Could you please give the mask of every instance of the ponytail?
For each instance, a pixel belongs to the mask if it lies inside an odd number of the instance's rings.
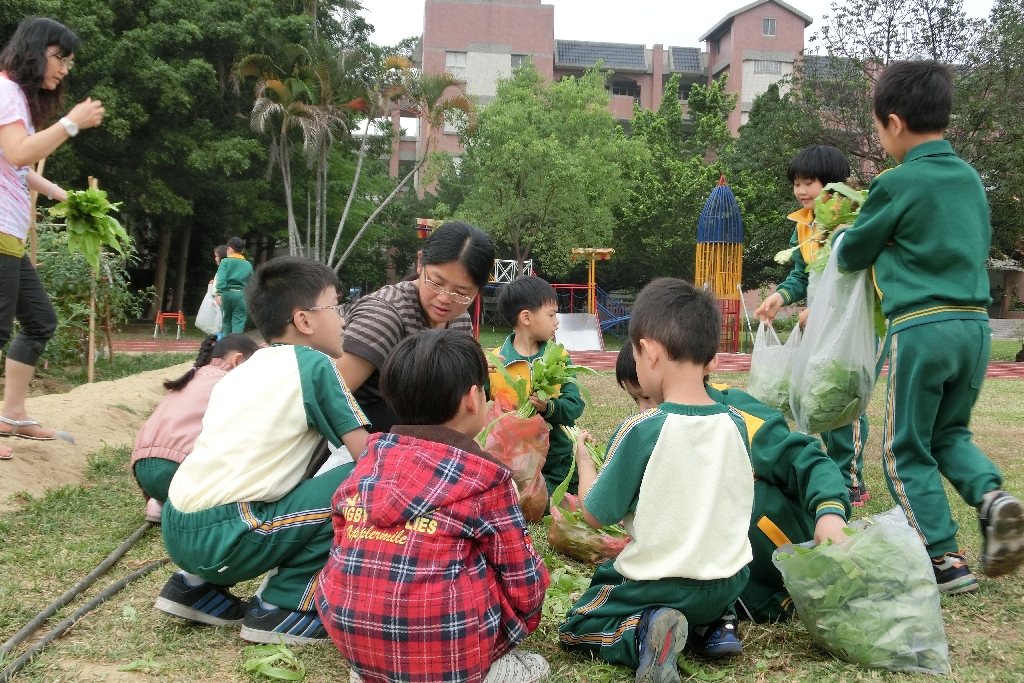
[[[232,334],[221,337],[218,341],[218,335],[212,334],[205,337],[201,345],[194,365],[183,375],[175,380],[164,381],[164,388],[173,391],[179,391],[185,388],[195,375],[198,369],[208,365],[215,358],[223,358],[232,353],[242,353],[246,360],[258,350],[258,346],[249,336],[242,334]]]

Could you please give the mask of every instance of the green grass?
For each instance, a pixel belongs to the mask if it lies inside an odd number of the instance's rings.
[[[993,361],[1016,361],[1016,354],[1022,349],[1022,344],[1016,340],[1007,340],[993,339],[991,345],[991,350],[990,359]]]
[[[114,353],[115,366],[111,367],[109,360],[102,358],[97,360],[95,367],[95,381],[114,380],[143,372],[161,369],[189,361],[194,361],[196,356],[195,352],[161,352],[137,354]],[[46,370],[38,370],[37,374],[54,378],[71,385],[78,386],[87,382],[87,368],[83,366],[69,366],[61,367],[52,365]]]
[[[496,348],[501,346],[512,331],[512,328],[494,327],[481,327],[479,338],[480,344],[485,348]],[[623,345],[621,340],[609,334],[605,334],[604,339],[605,349],[609,351],[619,351]]]
[[[0,641],[7,639],[46,604],[87,573],[143,522],[143,501],[127,470],[129,448],[111,448],[91,457],[85,484],[53,490],[41,498],[25,497],[20,511],[0,514]],[[165,567],[136,582],[84,618],[75,628],[45,651],[14,681],[43,682],[97,680],[158,681],[246,681],[244,647],[236,629],[193,626],[155,611],[151,604],[173,568]],[[953,669],[952,682],[1021,681],[1024,662],[1024,582],[1020,573],[998,580],[981,579],[978,594],[942,598]],[[704,679],[721,674],[721,680],[770,682],[911,681],[918,677],[867,671],[832,659],[813,646],[804,628],[795,621],[776,625],[740,625],[746,653],[728,664],[699,664]],[[972,423],[978,444],[1002,468],[1009,491],[1024,495],[1024,460],[1019,456],[1024,420],[1024,380],[991,380],[986,382]],[[560,650],[557,644],[557,620],[545,619],[524,645],[547,656],[552,666],[551,683],[632,682],[632,672]],[[632,402],[615,384],[612,372],[585,378],[594,401],[580,422],[602,440],[633,410]],[[865,474],[874,498],[858,515],[878,513],[894,505],[886,491],[878,456],[884,385],[880,384],[869,411],[872,427]],[[151,531],[92,589],[49,622],[50,627],[111,582],[165,555],[158,531]],[[308,672],[307,681],[346,681],[348,667],[331,645],[319,645],[296,649]],[[980,544],[973,512],[950,490],[954,515],[961,525],[960,541],[971,559],[976,562]],[[145,673],[119,674],[116,667],[147,658],[164,666]],[[543,554],[547,549],[545,526],[538,524],[531,527],[536,548]],[[731,374],[712,377],[742,389],[746,374]],[[236,594],[247,597],[257,589],[257,580],[234,586]],[[591,569],[579,562],[563,559],[569,570],[585,576]]]

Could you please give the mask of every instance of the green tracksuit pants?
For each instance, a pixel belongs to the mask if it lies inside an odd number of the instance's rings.
[[[843,474],[845,483],[848,488],[864,488],[865,484],[863,478],[863,455],[869,432],[868,422],[866,414],[862,414],[858,420],[852,424],[830,431],[822,432],[820,436],[825,448],[826,452],[837,465]]]
[[[956,538],[958,526],[952,518],[942,479],[946,478],[969,505],[978,507],[985,493],[1002,487],[1001,471],[973,444],[969,421],[987,370],[991,342],[988,322],[978,320],[948,320],[909,327],[891,335],[890,369],[886,399],[883,444],[883,464],[890,492],[905,511],[911,524],[918,532],[933,559],[958,550]]]
[[[173,477],[180,465],[173,461],[156,457],[139,459],[135,464],[134,473],[139,485],[146,494],[162,503],[167,500],[169,486]]]
[[[241,290],[226,290],[221,293],[222,321],[222,334],[243,333],[247,319],[247,309],[244,294]]]
[[[643,611],[648,608],[671,607],[683,613],[691,627],[710,623],[734,609],[734,604],[747,582],[749,570],[746,566],[735,575],[725,579],[706,581],[677,578],[643,581],[628,580],[615,571],[612,560],[598,566],[588,589],[572,608],[559,628],[559,641],[568,649],[595,653],[607,662],[637,669],[639,661],[636,633]]]
[[[273,569],[278,569],[263,588],[262,600],[289,610],[314,611],[313,593],[319,573],[326,563],[333,540],[331,501],[337,488],[354,468],[354,463],[349,463],[302,482],[281,499],[273,502],[232,503],[192,513],[179,512],[169,500],[164,506],[162,514],[162,534],[170,558],[182,569],[217,585],[230,585],[255,578]]]

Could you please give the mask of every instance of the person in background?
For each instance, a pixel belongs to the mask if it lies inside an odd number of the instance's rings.
[[[67,192],[30,168],[80,131],[100,125],[105,111],[100,101],[87,98],[57,122],[49,125],[63,105],[66,78],[74,64],[74,53],[81,41],[74,32],[52,19],[36,17],[23,20],[0,53],[0,350],[7,344],[16,318],[21,326],[6,356],[3,406],[0,410],[0,436],[14,436],[35,440],[53,440],[58,433],[42,426],[27,414],[25,403],[26,394],[38,360],[57,328],[57,316],[26,250],[26,237],[33,218],[30,214],[30,191],[52,200],[66,201]],[[0,459],[11,459],[12,449],[0,445]]]
[[[243,333],[247,320],[247,309],[244,291],[253,270],[252,265],[244,257],[244,241],[238,237],[233,237],[228,240],[226,247],[226,257],[219,261],[217,274],[215,280],[215,292],[218,304],[222,309],[222,334]]]

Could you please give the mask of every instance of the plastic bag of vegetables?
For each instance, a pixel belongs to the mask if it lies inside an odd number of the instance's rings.
[[[785,545],[775,551],[773,561],[780,571],[801,620],[815,642],[840,659],[866,667],[889,670],[949,674],[950,668],[938,590],[928,555],[916,531],[909,525],[902,509],[897,507],[885,513],[871,517],[863,530],[851,530],[849,538],[836,545],[819,545],[813,548]]]
[[[791,376],[790,401],[795,421],[800,431],[810,434],[834,429],[850,424],[859,418],[869,403],[876,380],[875,364],[876,348],[874,317],[874,293],[867,269],[851,273],[840,273],[836,258],[830,258],[822,275],[801,342],[795,354]],[[840,233],[837,242],[843,239]]]
[[[785,344],[781,343],[773,327],[768,323],[762,321],[755,339],[750,365],[750,371],[747,391],[764,404],[783,413],[789,419],[794,419],[790,405],[790,391],[791,373],[795,355],[802,337],[802,331],[798,324],[794,328]]]
[[[536,414],[528,418],[519,417],[515,412],[504,412],[500,402],[496,400],[488,412],[488,428],[480,435],[485,450],[511,469],[520,497],[520,506],[527,521],[540,521],[544,516],[548,501],[546,484],[542,472],[549,445],[549,427],[541,416]]]

